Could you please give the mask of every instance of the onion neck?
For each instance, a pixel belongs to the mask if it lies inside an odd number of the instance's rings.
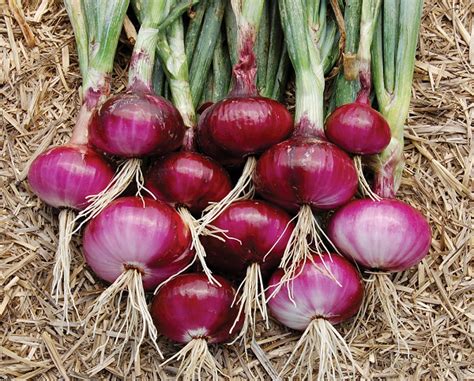
[[[423,0],[400,0],[400,5],[394,5],[390,2],[384,2],[383,9],[384,20],[378,22],[374,42],[372,46],[372,70],[374,87],[380,111],[390,126],[392,138],[388,147],[373,159],[375,175],[374,189],[379,196],[395,195],[400,185],[404,163],[403,159],[404,127],[409,110],[416,50],[420,24]]]
[[[184,27],[181,19],[179,19],[169,26],[166,36],[163,32],[158,37],[157,51],[163,63],[163,67],[169,82],[173,102],[180,114],[187,129],[186,130],[182,148],[187,151],[193,151],[196,149],[194,140],[197,117],[193,102],[189,80],[189,73],[187,60],[184,43]]]
[[[264,2],[263,0],[232,0],[231,2],[237,25],[237,47],[238,59],[236,64],[234,65],[232,74],[233,84],[230,96],[254,96],[258,95],[257,84],[257,64],[255,52],[254,50],[260,21],[262,15]]]
[[[359,72],[360,90],[357,96],[356,102],[367,104],[371,104],[369,98],[372,86],[371,73],[371,47],[374,33],[380,9],[381,0],[362,0],[359,46],[357,55],[359,66]]]
[[[306,17],[306,10],[300,0],[281,0],[279,4],[283,28],[290,58],[295,69],[296,81],[296,98],[295,125],[294,136],[312,137],[319,138],[326,140],[324,132],[324,112],[323,104],[324,82],[324,73],[321,61],[319,47],[314,42],[314,32],[311,27],[312,25]]]

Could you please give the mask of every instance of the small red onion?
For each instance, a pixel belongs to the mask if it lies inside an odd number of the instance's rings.
[[[319,367],[318,376],[322,379],[329,376],[334,377],[335,369],[341,378],[342,373],[339,363],[343,360],[353,361],[350,350],[344,340],[333,326],[347,320],[355,314],[361,306],[364,290],[359,273],[347,260],[340,256],[325,253],[322,257],[316,255],[299,265],[296,278],[292,279],[285,285],[280,285],[285,272],[280,268],[271,276],[267,293],[268,305],[271,314],[280,322],[290,328],[304,331],[284,369],[297,356],[298,358],[292,375],[293,379],[297,375],[310,378],[313,374],[313,364],[319,355]],[[340,351],[342,359],[337,359],[338,351]]]
[[[185,127],[178,111],[169,101],[146,90],[134,87],[128,91],[110,98],[97,109],[92,116],[89,128],[90,143],[100,150],[107,153],[129,158],[155,154],[162,154],[173,151],[180,147],[185,131]]]
[[[325,133],[329,140],[346,151],[354,154],[365,155],[381,153],[389,143],[391,137],[390,128],[384,117],[367,103],[357,99],[356,102],[343,105],[335,109],[331,114],[326,121]]]
[[[291,217],[285,212],[265,202],[249,200],[235,201],[219,216],[213,221],[213,226],[226,232],[227,236],[232,238],[223,240],[210,236],[203,237],[202,241],[207,253],[209,266],[220,272],[235,278],[240,278],[245,275],[246,269],[254,263],[258,264],[263,274],[268,276],[278,266],[294,226],[291,222]]]
[[[185,151],[172,153],[155,161],[149,170],[145,177],[145,186],[156,198],[176,206],[186,206],[192,213],[200,213],[208,206],[210,202],[216,202],[222,199],[232,188],[232,184],[226,171],[215,161],[205,156],[195,152]]]
[[[215,277],[221,286],[211,283],[205,274],[199,273],[179,275],[161,287],[152,301],[151,313],[159,332],[174,341],[187,344],[182,350],[166,361],[167,363],[177,358],[182,359],[176,379],[200,379],[201,371],[206,370],[214,379],[218,379],[218,367],[208,348],[208,343],[220,343],[228,341],[239,331],[240,326],[235,327],[231,333],[230,331],[237,314],[237,307],[232,307],[235,291],[227,280],[221,277]]]
[[[431,231],[429,225],[421,214],[411,206],[401,201],[393,199],[383,199],[379,201],[374,201],[367,199],[354,200],[337,211],[332,217],[328,227],[328,234],[333,243],[347,256],[367,268],[393,272],[402,271],[407,269],[421,261],[428,252],[431,241]]]
[[[206,236],[201,239],[207,254],[207,262],[211,268],[225,274],[235,278],[243,279],[239,288],[239,313],[237,319],[241,318],[243,311],[245,316],[242,330],[238,337],[245,338],[248,330],[255,331],[257,310],[260,310],[263,320],[268,324],[268,317],[266,305],[264,280],[270,273],[276,269],[280,262],[294,227],[290,216],[283,211],[265,202],[248,200],[242,200],[231,203],[213,222],[213,226],[219,230],[224,231],[228,238],[222,240],[215,236]]]
[[[40,154],[31,164],[28,174],[28,181],[34,193],[46,203],[57,208],[63,208],[82,209],[88,205],[87,197],[98,193],[108,186],[114,174],[113,169],[103,156],[84,145],[75,145],[69,144],[52,148]]]
[[[230,340],[237,329],[232,334],[229,331],[237,314],[237,308],[231,307],[235,295],[235,291],[229,282],[222,277],[216,276],[221,286],[210,283],[205,274],[199,273],[192,273],[177,276],[162,286],[154,297],[151,308],[151,313],[159,332],[174,341],[181,343],[187,343],[194,339],[204,339],[209,343],[222,343]]]
[[[88,224],[84,232],[83,243],[85,259],[94,272],[101,278],[112,283],[125,271],[129,269],[135,269],[142,274],[144,288],[149,290],[186,267],[191,260],[192,254],[189,249],[190,245],[190,234],[188,228],[174,209],[163,202],[147,198],[133,197],[125,197],[115,200],[110,204],[95,218]]]

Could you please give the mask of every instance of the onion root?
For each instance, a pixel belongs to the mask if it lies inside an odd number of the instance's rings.
[[[181,350],[163,363],[161,364],[161,368],[173,360],[181,361],[176,378],[176,379],[189,380],[194,380],[211,379],[214,381],[219,381],[219,373],[223,375],[223,374],[219,369],[217,363],[209,350],[208,345],[206,340],[202,338],[196,338],[187,343]],[[205,377],[200,376],[204,373]]]
[[[290,357],[285,364],[279,376],[282,376],[290,364],[293,369],[290,379],[312,379],[315,372],[315,366],[318,361],[317,380],[335,379],[344,379],[344,370],[351,366],[353,379],[354,375],[354,361],[350,350],[344,339],[332,324],[326,320],[321,318],[315,318],[310,323],[297,343]],[[294,358],[298,359],[296,364],[291,364],[291,362]]]

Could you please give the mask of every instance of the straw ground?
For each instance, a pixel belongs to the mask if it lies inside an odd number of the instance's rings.
[[[52,0],[23,0],[23,10],[14,6],[20,1],[0,2],[0,174],[1,178],[0,253],[0,378],[13,379],[139,379],[160,379],[177,373],[177,363],[159,369],[159,358],[149,342],[145,342],[139,357],[130,370],[126,369],[128,362],[112,357],[92,355],[111,332],[106,329],[111,322],[101,322],[95,339],[80,339],[81,332],[75,325],[67,335],[61,322],[61,309],[57,307],[49,293],[58,227],[57,213],[44,205],[32,194],[25,179],[25,174],[32,157],[51,145],[63,143],[70,134],[79,105],[78,91],[80,80],[71,26],[61,4]],[[413,87],[413,96],[406,134],[406,168],[399,197],[422,210],[432,226],[433,242],[429,256],[416,268],[392,277],[400,297],[399,314],[402,324],[401,333],[408,346],[399,351],[389,332],[389,327],[377,317],[378,307],[366,326],[357,327],[350,345],[355,360],[359,365],[356,374],[359,379],[436,379],[451,380],[474,379],[473,360],[473,322],[472,207],[472,165],[473,155],[472,120],[474,116],[474,28],[471,0],[426,0]],[[287,360],[298,339],[298,334],[272,323],[269,331],[261,325],[247,359],[242,348],[234,346],[210,347],[223,371],[234,379],[269,379],[268,372],[275,375]],[[94,276],[81,259],[80,242],[76,239],[71,279],[79,312],[84,314],[106,286]],[[130,53],[130,43],[124,34],[119,48],[120,52],[114,74],[114,91],[121,91],[126,78],[126,63]],[[160,347],[168,358],[181,348],[160,338]],[[337,327],[342,334],[348,334],[350,323]]]

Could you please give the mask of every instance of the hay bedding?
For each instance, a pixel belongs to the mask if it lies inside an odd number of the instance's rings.
[[[473,6],[470,0],[426,0],[414,82],[410,117],[406,134],[406,169],[399,197],[423,211],[433,228],[433,242],[430,254],[418,267],[395,276],[395,283],[402,302],[398,311],[403,324],[402,333],[409,347],[398,350],[385,324],[377,315],[378,307],[366,326],[359,327],[352,335],[351,347],[358,364],[357,379],[434,379],[453,380],[474,379],[473,318],[472,211],[472,166],[474,149],[471,125],[474,114],[474,39]],[[56,240],[57,216],[31,193],[25,180],[25,169],[32,157],[50,145],[63,143],[70,134],[79,105],[77,91],[80,81],[72,31],[61,2],[42,0],[26,0],[17,16],[28,23],[22,32],[14,15],[15,0],[10,0],[8,6],[0,1],[0,38],[1,208],[0,297],[0,379],[161,379],[176,373],[176,363],[160,369],[157,355],[148,342],[142,349],[139,360],[127,370],[127,362],[92,352],[115,332],[107,332],[108,322],[102,322],[95,340],[80,340],[80,331],[73,328],[67,335],[60,320],[61,314],[49,295]],[[263,325],[247,359],[241,348],[221,346],[211,349],[232,379],[269,379],[267,368],[281,369],[299,336],[273,323],[270,330],[264,333]],[[83,263],[78,240],[71,278],[79,312],[84,314],[104,287]],[[130,49],[124,36],[115,71],[114,85],[116,90],[122,89],[126,78],[126,64]],[[161,348],[167,356],[176,352],[177,346],[161,338]],[[339,327],[344,334],[350,331],[350,323]]]

